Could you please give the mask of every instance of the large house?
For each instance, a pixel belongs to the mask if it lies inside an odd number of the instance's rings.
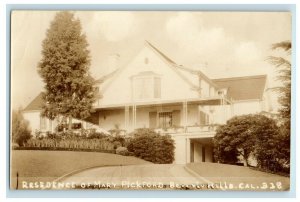
[[[83,121],[87,127],[92,124],[107,130],[113,129],[117,126],[128,133],[137,128],[152,128],[163,134],[170,134],[175,142],[175,163],[202,162],[213,162],[212,138],[215,134],[215,129],[218,124],[223,124],[232,116],[253,113],[268,112],[271,108],[266,85],[267,79],[266,75],[214,79],[210,79],[200,71],[191,69],[177,64],[149,42],[146,41],[143,48],[127,65],[117,69],[96,81],[97,88],[103,96],[94,105],[96,112],[89,118],[89,122]],[[24,115],[31,123],[32,130],[51,131],[57,125],[57,121],[51,121],[40,116],[41,94],[24,109]]]

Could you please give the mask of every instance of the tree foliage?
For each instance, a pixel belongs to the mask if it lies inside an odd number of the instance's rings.
[[[277,69],[278,72],[277,79],[282,82],[281,86],[276,88],[276,89],[279,93],[279,102],[281,105],[281,107],[279,111],[280,113],[280,119],[281,117],[283,123],[287,130],[290,130],[290,126],[291,104],[291,65],[290,60],[281,56],[270,56],[269,59],[270,63],[274,65]],[[272,45],[272,49],[282,49],[286,51],[288,56],[289,55],[291,54],[291,42],[289,41],[286,41],[278,43]]]
[[[24,145],[31,137],[31,132],[29,128],[29,123],[23,117],[21,109],[17,110],[13,110],[12,113],[12,128],[11,126],[12,141],[20,146],[24,146]]]
[[[245,115],[233,117],[232,119],[228,120],[226,124],[221,126],[217,130],[216,135],[213,140],[214,146],[214,154],[216,161],[223,163],[237,163],[237,155],[241,155],[247,164],[250,155],[256,156],[259,166],[261,161],[263,161],[267,158],[274,158],[278,160],[275,154],[276,154],[278,142],[278,128],[274,120],[263,115],[257,114],[253,115]]]
[[[129,152],[133,152],[134,156],[138,157],[151,162],[161,164],[168,163],[172,163],[174,160],[174,152],[175,148],[174,141],[169,135],[161,135],[150,129],[137,129],[133,134],[133,138],[131,139],[129,144],[127,148]]]
[[[48,30],[42,45],[42,58],[38,66],[38,71],[45,84],[43,95],[44,103],[42,109],[42,115],[54,120],[59,114],[69,118],[69,127],[71,124],[71,119],[74,117],[83,119],[88,117],[92,111],[92,105],[95,100],[95,91],[93,85],[93,80],[89,74],[90,59],[87,40],[85,35],[82,32],[80,21],[74,17],[74,14],[66,11],[57,13]]]
[[[280,134],[279,138],[281,139],[280,144],[281,147],[280,152],[282,155],[282,160],[285,164],[289,165],[290,161],[290,140],[291,106],[291,64],[288,58],[281,56],[270,56],[269,59],[270,63],[274,65],[278,72],[277,79],[283,84],[275,89],[279,92],[279,98],[278,100],[281,106],[279,110],[280,126]],[[288,57],[289,55],[290,57],[292,45],[290,41],[284,41],[282,42],[273,44],[272,47],[273,50],[280,49],[285,51]]]

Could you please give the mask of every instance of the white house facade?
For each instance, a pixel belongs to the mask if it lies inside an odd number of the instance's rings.
[[[96,125],[106,130],[111,130],[117,126],[128,134],[136,128],[151,128],[162,134],[169,134],[175,141],[175,163],[180,164],[192,162],[213,162],[213,152],[212,141],[217,124],[225,124],[227,120],[236,115],[265,112],[270,111],[271,107],[268,97],[267,88],[267,75],[214,79],[210,79],[200,71],[191,69],[177,64],[149,42],[146,41],[142,50],[126,65],[117,69],[96,81],[96,87],[103,96],[95,102],[94,107],[97,111],[86,121],[76,120],[86,126]],[[24,117],[29,120],[33,130],[53,131],[57,123],[40,117],[41,96],[40,95],[25,108]]]

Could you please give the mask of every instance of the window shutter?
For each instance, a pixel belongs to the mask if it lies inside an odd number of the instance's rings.
[[[181,113],[180,115],[180,110],[174,110],[172,113],[173,122],[172,126],[176,126],[179,127],[181,123],[180,122],[181,115],[180,117]]]
[[[206,121],[205,125],[209,125],[209,116],[210,115],[206,114]]]
[[[156,128],[157,126],[157,112],[149,112],[149,128]]]
[[[206,125],[206,114],[202,111],[200,111],[200,125]]]

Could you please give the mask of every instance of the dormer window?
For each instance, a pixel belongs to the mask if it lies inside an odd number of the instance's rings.
[[[155,72],[150,71],[140,72],[139,74],[132,77],[132,90],[133,100],[138,101],[148,100],[157,99],[161,98],[161,80],[160,75],[153,73]]]

